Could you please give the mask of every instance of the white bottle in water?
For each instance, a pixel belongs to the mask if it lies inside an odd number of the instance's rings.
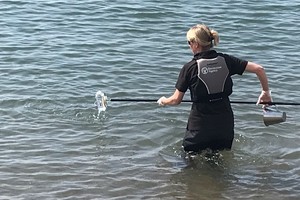
[[[95,95],[97,107],[98,109],[98,114],[100,114],[100,112],[105,111],[106,111],[107,103],[107,98],[104,94],[103,92],[99,91],[95,93]]]

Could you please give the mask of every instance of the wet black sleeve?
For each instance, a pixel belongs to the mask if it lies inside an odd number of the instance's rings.
[[[245,70],[246,67],[248,63],[248,61],[241,59],[240,59],[236,57],[224,54],[225,59],[231,75],[237,74],[242,75]]]
[[[188,81],[187,66],[183,66],[183,67],[180,72],[175,86],[180,92],[184,92],[184,94],[187,90],[189,86]]]

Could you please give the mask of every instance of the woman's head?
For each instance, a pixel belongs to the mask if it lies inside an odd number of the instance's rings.
[[[210,28],[203,24],[198,24],[190,28],[190,29],[187,33],[187,38],[188,42],[196,43],[200,45],[204,49],[213,47],[214,45],[217,46],[219,42],[219,36],[217,31],[209,29]],[[211,42],[214,41],[213,43]]]

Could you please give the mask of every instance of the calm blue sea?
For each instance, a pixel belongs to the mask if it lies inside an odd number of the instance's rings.
[[[178,0],[122,0],[108,1],[84,0],[80,1],[66,0],[2,0],[0,4],[0,193],[0,199],[73,199],[192,199],[269,199],[273,200],[298,199],[300,192],[300,106],[277,106],[288,115],[286,122],[267,127],[263,124],[261,107],[253,105],[234,104],[235,124],[235,138],[232,150],[212,155],[201,154],[187,160],[182,152],[181,145],[191,104],[185,103],[175,107],[159,107],[155,102],[108,102],[108,109],[99,115],[95,103],[95,93],[100,90],[110,98],[144,98],[157,99],[163,95],[168,96],[172,94],[180,68],[193,57],[184,37],[188,29],[198,23],[205,23],[220,33],[220,45],[215,49],[265,66],[274,101],[300,102],[300,42],[300,2],[296,0],[287,1],[273,0],[196,1]],[[255,75],[246,73],[242,76],[235,76],[232,100],[255,102],[260,93],[260,85]],[[190,99],[188,92],[184,99]]]

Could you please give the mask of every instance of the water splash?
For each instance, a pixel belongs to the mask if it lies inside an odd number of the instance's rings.
[[[95,95],[96,100],[95,104],[96,104],[98,111],[98,115],[99,117],[100,113],[106,111],[107,105],[107,96],[105,96],[105,94],[103,92],[99,91],[97,91]]]

